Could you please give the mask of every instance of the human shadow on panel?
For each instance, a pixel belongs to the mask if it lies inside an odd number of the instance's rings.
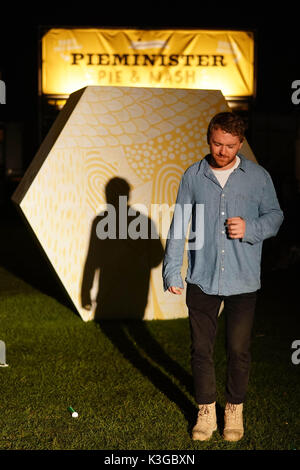
[[[154,223],[149,217],[135,210],[128,204],[130,193],[130,186],[126,180],[117,177],[111,179],[107,184],[105,189],[107,206],[103,212],[96,216],[92,224],[89,247],[84,268],[81,293],[82,306],[87,309],[92,309],[91,290],[93,286],[96,273],[99,272],[94,320],[99,324],[102,331],[118,349],[125,358],[182,410],[188,421],[194,418],[195,409],[192,403],[173,381],[169,376],[174,378],[192,395],[193,388],[191,375],[169,356],[148,330],[147,321],[143,320],[148,300],[149,286],[151,270],[161,263],[163,256],[163,247]]]

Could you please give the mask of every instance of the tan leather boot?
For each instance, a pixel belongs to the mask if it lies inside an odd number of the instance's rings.
[[[225,409],[225,415],[224,419],[225,425],[224,427],[223,438],[228,441],[237,441],[241,439],[244,434],[243,419],[243,403],[239,404],[233,404],[227,403]]]
[[[197,422],[192,431],[192,439],[195,440],[205,441],[211,438],[213,432],[217,429],[216,410],[215,405],[215,401],[214,403],[208,404],[199,405],[199,410],[198,415]]]

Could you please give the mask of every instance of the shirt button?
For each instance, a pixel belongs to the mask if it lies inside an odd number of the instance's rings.
[[[224,267],[222,267],[221,270],[224,271]]]
[[[225,231],[223,229],[221,233],[224,234],[225,234]]]
[[[221,250],[222,253],[226,252],[224,251],[226,250]]]
[[[225,215],[225,212],[221,212],[221,215]]]

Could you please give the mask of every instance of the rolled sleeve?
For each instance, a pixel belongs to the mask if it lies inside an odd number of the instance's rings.
[[[284,218],[282,210],[280,208],[273,183],[270,176],[265,169],[265,184],[263,190],[263,195],[259,207],[259,216],[254,219],[245,218],[246,226],[245,234],[242,241],[254,244],[276,235],[282,223]]]

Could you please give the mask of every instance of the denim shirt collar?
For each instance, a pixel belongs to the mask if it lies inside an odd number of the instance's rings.
[[[206,176],[211,177],[212,173],[211,169],[208,162],[208,157],[209,159],[210,154],[207,154],[199,163],[197,173],[199,172],[204,174]],[[247,167],[247,160],[243,155],[238,153],[237,155],[240,159],[240,162],[238,167],[236,168],[241,170],[246,173]]]

